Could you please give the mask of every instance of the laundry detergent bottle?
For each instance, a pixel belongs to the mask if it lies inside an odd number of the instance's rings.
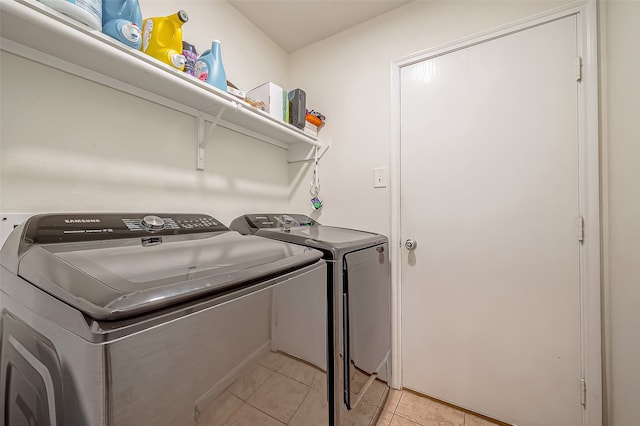
[[[199,79],[225,92],[227,91],[227,80],[221,56],[221,48],[219,40],[213,40],[211,49],[203,52],[196,62],[194,74]]]
[[[102,32],[133,48],[140,49],[142,40],[142,15],[138,0],[102,0],[102,24],[103,22]]]
[[[142,31],[142,43],[141,50],[145,53],[180,70],[183,70],[186,62],[185,58],[181,53],[183,48],[182,41],[182,25],[188,21],[188,16],[185,11],[181,10],[174,14],[164,17],[157,17],[144,19]]]
[[[102,0],[41,0],[39,1],[54,9],[98,31],[102,29]]]

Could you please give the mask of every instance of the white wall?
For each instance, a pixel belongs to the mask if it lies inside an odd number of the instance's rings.
[[[222,128],[216,129],[209,142],[206,154],[206,171],[198,172],[195,167],[196,122],[194,118],[179,112],[44,66],[2,51],[0,58],[1,131],[0,136],[0,212],[100,211],[194,211],[212,214],[226,223],[246,211],[287,210],[290,190],[286,151]],[[222,56],[228,78],[242,88],[252,88],[268,80],[286,83],[288,76],[288,55],[225,2],[191,1],[187,4],[170,1],[143,0],[140,6],[145,17],[169,15],[178,11],[177,4],[189,13],[191,19],[184,26],[184,37],[202,51],[209,47],[211,39],[218,38],[223,42]]]
[[[327,123],[320,135],[332,138],[332,146],[321,162],[321,198],[324,202],[321,218],[322,223],[368,229],[390,235],[390,189],[373,189],[373,168],[383,166],[388,168],[390,164],[390,114],[391,60],[445,43],[532,15],[563,3],[538,1],[523,2],[503,1],[493,2],[473,1],[437,2],[417,1],[292,54],[290,75],[292,87],[302,86],[308,93],[307,104],[327,115]],[[305,166],[292,166],[292,175],[298,176],[302,183],[292,197],[293,210],[309,211],[308,183],[311,178],[309,174],[299,177]]]
[[[332,146],[321,163],[322,188],[321,197],[325,203],[320,220],[324,223],[372,229],[390,235],[389,189],[373,189],[373,167],[390,165],[390,65],[392,60],[541,12],[563,3],[531,2],[429,2],[417,1],[291,55],[291,84],[308,90],[310,105],[328,115],[327,125],[320,134],[332,138]],[[605,244],[603,279],[606,389],[605,425],[613,426],[637,425],[640,415],[640,362],[640,272],[640,140],[637,123],[640,106],[640,44],[640,1],[605,1],[600,37],[603,67],[607,74],[602,76],[603,138],[603,240]],[[309,170],[301,166],[291,166],[291,175],[302,182],[292,197],[293,210],[308,211],[307,198]]]
[[[604,201],[603,212],[606,220],[604,230],[604,242],[606,249],[604,261],[605,327],[606,348],[605,352],[609,426],[637,425],[640,421],[640,221],[640,132],[637,127],[640,114],[640,43],[640,1],[607,1],[602,4],[602,22],[601,41],[603,74],[602,79],[602,139],[604,159],[603,182]]]

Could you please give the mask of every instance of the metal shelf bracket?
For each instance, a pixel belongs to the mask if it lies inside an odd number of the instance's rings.
[[[216,115],[212,120],[211,123],[205,131],[205,124],[206,120],[204,114],[200,113],[197,117],[197,144],[196,148],[197,164],[197,170],[203,171],[205,166],[205,151],[209,138],[217,126],[226,108],[221,106]]]
[[[309,162],[322,158],[331,145],[331,139],[325,139],[323,145],[316,146],[305,143],[298,143],[290,145],[288,156],[288,163]]]

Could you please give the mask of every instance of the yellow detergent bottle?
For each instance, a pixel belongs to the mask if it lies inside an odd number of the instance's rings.
[[[183,70],[186,62],[185,58],[181,53],[183,49],[182,40],[182,25],[188,21],[188,16],[185,11],[181,10],[174,14],[164,17],[157,17],[144,19],[142,32],[143,36],[141,47],[141,51],[180,70]]]

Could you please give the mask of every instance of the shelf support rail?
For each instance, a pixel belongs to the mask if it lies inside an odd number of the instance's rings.
[[[223,114],[227,107],[220,107],[218,112],[205,132],[205,124],[206,120],[203,113],[198,114],[197,119],[197,144],[196,148],[197,152],[197,170],[203,171],[205,167],[205,151],[209,138],[219,123]]]
[[[318,145],[312,145],[304,143],[297,143],[289,146],[288,163],[308,162],[317,161],[322,158],[331,145],[331,139],[323,139],[322,143]]]

